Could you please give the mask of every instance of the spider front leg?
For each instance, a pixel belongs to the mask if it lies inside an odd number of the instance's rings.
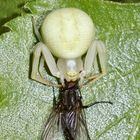
[[[51,86],[59,87],[62,85],[58,85],[54,84],[51,82],[45,79],[40,75],[39,70],[40,60],[41,54],[42,54],[45,61],[52,75],[59,78],[60,74],[59,75],[59,71],[56,65],[56,63],[51,53],[47,47],[46,45],[41,42],[40,42],[36,44],[36,47],[33,53],[33,60],[32,69],[31,78],[37,81],[46,85]]]
[[[95,40],[97,41],[94,41],[92,45],[88,50],[85,58],[84,69],[86,74],[90,73],[92,66],[94,66],[94,68],[95,72],[98,68],[96,67],[98,66],[97,63],[97,55],[99,59],[100,71],[98,74],[93,74],[92,76],[86,77],[87,82],[83,84],[86,84],[90,82],[94,82],[96,81],[106,74],[106,62],[105,47],[103,43],[104,42],[99,41]]]

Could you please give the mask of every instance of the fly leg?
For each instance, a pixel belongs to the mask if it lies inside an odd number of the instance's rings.
[[[56,106],[56,98],[54,88],[53,86],[53,108],[57,107]]]
[[[85,105],[81,108],[85,109],[90,107],[96,104],[105,103],[113,105],[113,103],[109,101],[98,101],[100,102],[96,102],[86,105]]]

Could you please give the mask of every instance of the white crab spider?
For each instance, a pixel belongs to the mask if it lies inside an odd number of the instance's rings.
[[[74,8],[63,8],[51,12],[45,19],[42,26],[41,27],[41,34],[44,42],[40,42],[36,44],[36,47],[33,53],[33,62],[32,69],[31,78],[44,84],[53,86],[57,86],[59,87],[61,85],[56,85],[45,79],[40,75],[39,70],[39,66],[41,54],[42,54],[45,61],[52,75],[60,79],[61,84],[64,85],[64,78],[68,81],[75,81],[80,78],[80,84],[83,85],[83,79],[86,78],[88,82],[89,81],[95,81],[102,77],[106,73],[105,54],[105,47],[103,43],[101,41],[95,40],[95,28],[91,18],[84,12],[78,9]],[[97,63],[96,58],[98,53],[98,55],[100,64],[100,68],[101,70],[99,74],[94,74],[90,77],[86,77],[86,75],[88,75],[91,70],[91,69],[93,65],[96,72],[97,67]],[[86,54],[84,61],[82,57],[82,55]],[[55,62],[54,56],[58,58]]]

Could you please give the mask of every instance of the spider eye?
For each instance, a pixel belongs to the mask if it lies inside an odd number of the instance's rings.
[[[77,76],[78,73],[74,71],[71,71],[67,72],[67,74],[69,77],[73,77]]]

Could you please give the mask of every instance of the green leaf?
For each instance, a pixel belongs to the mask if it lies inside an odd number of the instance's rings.
[[[5,23],[18,16],[19,16],[24,13],[23,7],[24,3],[28,2],[26,1],[31,1],[29,0],[12,0],[12,3],[11,0],[0,0],[0,34],[5,33],[3,32],[7,32],[10,30],[2,25],[6,24]]]
[[[86,110],[87,121],[91,139],[94,140],[140,140],[140,88],[139,90],[140,82],[140,29],[140,4],[122,4],[109,2],[105,2],[101,0],[70,0],[59,0],[49,1],[37,0],[25,5],[25,7],[31,10],[34,16],[38,19],[42,16],[42,13],[47,13],[48,10],[64,7],[76,7],[81,9],[88,13],[92,18],[95,24],[97,30],[96,33],[96,38],[105,42],[108,57],[107,62],[108,74],[94,84],[92,83],[81,89],[83,97],[84,105],[92,102],[104,100],[113,102],[113,105],[105,104],[98,104]],[[52,88],[43,85],[30,79],[30,75],[32,58],[31,56],[33,48],[37,41],[36,40],[32,29],[31,14],[27,14],[23,16],[15,18],[6,24],[11,30],[11,31],[0,36],[0,125],[1,123],[0,132],[0,140],[37,140],[41,133],[42,127],[50,112],[51,112],[53,96],[52,92]],[[55,78],[49,77],[50,80],[55,81]],[[58,90],[55,88],[56,94],[58,94]]]
[[[140,2],[139,0],[104,0],[107,1],[119,2],[124,3],[136,3]]]

